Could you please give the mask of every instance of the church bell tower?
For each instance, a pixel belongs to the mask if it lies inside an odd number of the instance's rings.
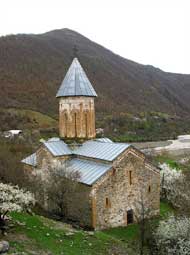
[[[86,75],[77,58],[74,58],[72,63],[58,91],[56,96],[59,100],[59,134],[61,138],[66,139],[91,139],[95,138],[96,134],[95,127],[95,112],[94,99],[97,95],[87,76]]]

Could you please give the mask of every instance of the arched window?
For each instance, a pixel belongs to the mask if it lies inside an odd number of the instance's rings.
[[[129,171],[129,184],[132,185],[132,171]]]
[[[106,208],[110,208],[111,207],[111,203],[109,198],[107,197],[106,196],[105,202],[105,206]]]
[[[84,113],[84,120],[85,132],[85,136],[88,137],[89,137],[90,133],[90,124],[91,126],[90,121],[90,114],[88,110],[87,109]]]
[[[64,116],[64,121],[65,133],[65,137],[67,137],[67,127],[68,123],[66,122],[68,122],[67,113],[65,111]]]
[[[115,176],[116,172],[116,170],[117,169],[113,168],[112,173],[113,176]]]
[[[75,111],[74,116],[74,123],[75,133],[75,137],[77,137],[77,113]]]
[[[88,115],[87,114],[89,113],[85,112],[85,133],[87,138],[88,136]]]

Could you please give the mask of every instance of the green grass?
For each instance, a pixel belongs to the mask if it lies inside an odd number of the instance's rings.
[[[174,213],[174,210],[171,205],[170,205],[165,201],[161,201],[160,204],[160,216],[163,218],[167,217],[169,215]]]
[[[134,255],[139,242],[139,233],[140,229],[138,224],[132,224],[125,227],[119,227],[101,231],[94,232],[93,234],[89,234],[89,232],[81,230],[74,230],[67,224],[59,222],[37,215],[29,215],[25,213],[10,213],[14,223],[16,223],[14,227],[8,235],[7,239],[10,243],[11,247],[10,254],[17,252],[17,253],[26,252],[26,254],[32,254],[32,251],[38,252],[38,254],[44,255],[50,252],[54,255],[62,254],[69,255],[74,255],[78,254],[85,255],[96,255],[119,254],[118,250],[123,254],[127,253],[131,255]],[[162,201],[160,204],[160,217],[150,220],[154,223],[158,224],[159,220],[167,217],[175,210],[166,202]],[[118,253],[115,253],[111,250],[116,248]],[[70,235],[67,233],[73,233]]]
[[[111,229],[105,230],[104,233],[105,233],[110,236],[111,236],[120,240],[128,241],[138,239],[139,235],[139,225],[137,224],[132,224],[125,227],[119,227]],[[171,205],[167,204],[169,203],[165,201],[161,201],[160,204],[160,217],[155,220],[158,221],[169,216],[170,215],[174,213],[174,210]]]
[[[183,167],[183,165],[177,162],[172,156],[167,154],[168,153],[164,153],[155,157],[155,161],[161,163],[165,163],[169,165],[171,169],[181,170]]]
[[[181,167],[180,164],[175,161],[171,159],[167,159],[169,160],[166,160],[166,163],[173,169],[180,170]]]
[[[138,224],[132,224],[125,227],[119,227],[107,230],[106,230],[103,232],[110,236],[111,236],[120,240],[128,241],[133,239],[137,239],[139,234],[139,228]]]
[[[111,237],[102,232],[97,232],[93,235],[89,235],[88,232],[82,231],[76,231],[71,235],[67,235],[68,230],[64,228],[64,224],[61,229],[56,227],[56,222],[40,216],[35,215],[31,216],[24,213],[12,213],[11,215],[14,221],[18,221],[24,225],[17,225],[15,229],[14,228],[15,235],[21,234],[27,237],[31,241],[18,242],[20,241],[11,241],[12,247],[11,252],[26,251],[30,250],[32,245],[33,250],[49,251],[56,255],[59,254],[72,255],[79,254],[86,255],[93,254],[91,255],[99,254],[106,255],[108,251],[113,245],[120,248],[125,249],[124,244],[118,240]]]

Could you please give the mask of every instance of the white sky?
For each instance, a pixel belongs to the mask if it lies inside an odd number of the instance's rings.
[[[38,0],[0,0],[0,35],[23,33],[41,33],[52,30],[62,28],[69,28],[78,32],[124,57],[143,64],[150,64],[160,68],[166,71],[184,73],[190,73],[190,0],[108,0]]]

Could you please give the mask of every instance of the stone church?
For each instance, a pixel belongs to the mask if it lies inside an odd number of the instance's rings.
[[[91,227],[94,229],[103,229],[120,226],[125,226],[140,219],[142,214],[142,208],[148,217],[158,215],[160,206],[160,176],[159,169],[151,164],[143,153],[127,143],[116,143],[107,138],[102,138],[96,139],[95,118],[95,108],[94,101],[97,95],[85,72],[76,57],[72,63],[56,95],[59,101],[59,138],[52,138],[42,143],[42,144],[35,153],[22,160],[23,165],[27,171],[45,171],[48,166],[55,163],[64,163],[68,170],[79,172],[80,176],[78,181],[80,189],[76,191],[72,198],[67,210],[69,218],[77,222],[81,225]]]

